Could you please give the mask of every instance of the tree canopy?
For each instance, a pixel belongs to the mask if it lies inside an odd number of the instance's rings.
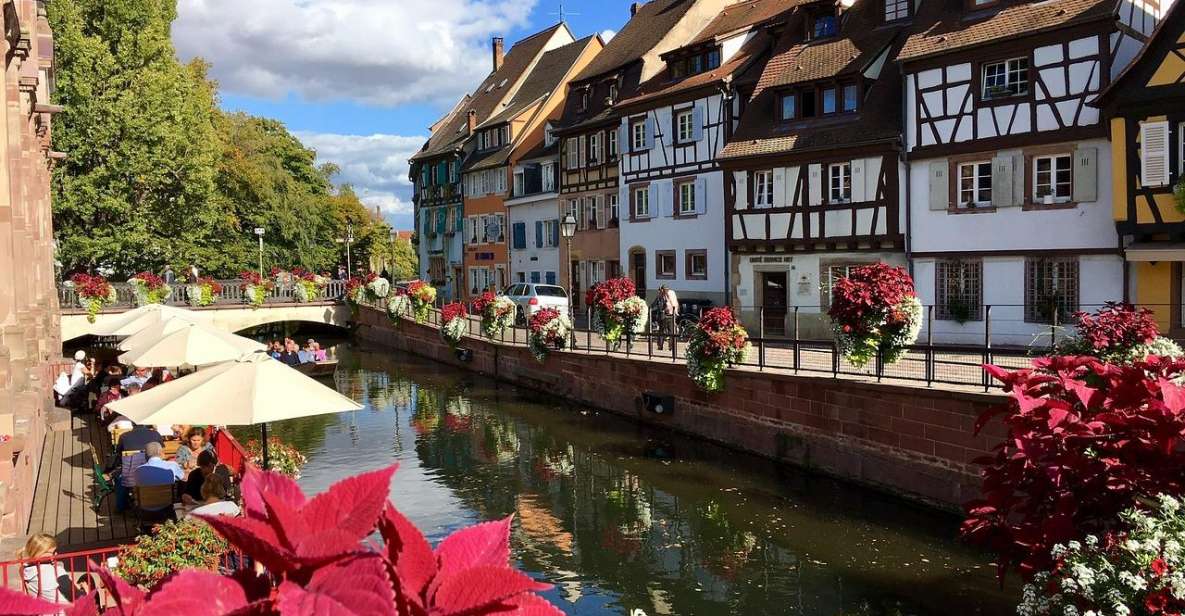
[[[217,87],[208,77],[208,66],[200,58],[184,65],[177,59],[169,36],[177,0],[56,0],[47,7],[56,42],[56,102],[65,107],[54,124],[54,147],[69,156],[54,172],[54,218],[59,260],[66,270],[100,268],[126,276],[142,270],[158,271],[165,265],[197,264],[203,272],[226,277],[256,266],[258,248],[254,228],[264,228],[264,268],[300,266],[315,271],[328,271],[344,260],[346,227],[353,225],[355,263],[366,263],[372,255],[385,259],[393,249],[388,225],[364,206],[350,186],[334,186],[335,166],[316,164],[315,154],[276,120],[220,111],[217,105]]]

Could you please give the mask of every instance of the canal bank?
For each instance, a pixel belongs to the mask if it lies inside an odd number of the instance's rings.
[[[525,346],[501,343],[467,336],[461,346],[472,354],[465,362],[441,339],[437,328],[403,319],[394,323],[384,312],[363,306],[356,316],[356,335],[359,340],[411,353],[632,419],[838,477],[951,511],[978,494],[979,481],[974,459],[987,454],[1004,436],[1003,425],[992,421],[976,436],[973,425],[984,411],[1003,401],[1003,396],[948,389],[936,389],[744,369],[729,371],[725,391],[713,395],[701,392],[688,377],[684,363],[577,351],[552,353],[544,363],[537,362]],[[658,415],[643,403],[646,395],[670,396],[674,408]]]

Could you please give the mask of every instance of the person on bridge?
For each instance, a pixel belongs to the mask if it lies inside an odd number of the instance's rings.
[[[171,265],[165,264],[162,277],[165,283],[171,286],[175,284],[176,280],[176,275],[173,270]]]

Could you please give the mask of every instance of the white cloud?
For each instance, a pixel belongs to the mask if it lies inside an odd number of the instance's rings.
[[[617,32],[611,29],[606,29],[601,32],[600,35],[603,41],[607,43],[615,36]]]
[[[306,146],[316,151],[318,162],[332,162],[342,169],[335,180],[339,183],[351,184],[363,202],[372,209],[377,206],[397,228],[411,228],[411,185],[408,175],[408,158],[420,149],[427,136],[402,136],[385,134],[351,135],[297,131],[296,135]]]
[[[187,0],[178,4],[179,16],[173,26],[173,40],[182,59],[200,56],[212,62],[212,74],[226,92],[277,99],[292,93],[311,101],[348,100],[377,105],[395,105],[407,102],[449,103],[490,72],[490,38],[528,24],[528,15],[538,0],[335,0],[326,3],[301,0]]]

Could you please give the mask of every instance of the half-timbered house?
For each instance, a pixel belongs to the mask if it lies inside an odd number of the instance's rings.
[[[674,289],[682,300],[706,300],[720,306],[725,303],[728,266],[725,241],[724,182],[717,158],[736,126],[742,101],[733,82],[752,83],[775,40],[769,29],[780,28],[798,0],[749,0],[725,7],[704,29],[680,46],[662,54],[663,70],[640,86],[637,93],[618,104],[622,118],[619,130],[621,184],[617,201],[625,207],[620,224],[620,259],[631,264],[631,271],[651,292],[661,285]]]
[[[599,35],[573,41],[566,25],[558,24],[543,55],[526,70],[526,77],[513,96],[494,110],[490,117],[475,127],[473,151],[463,164],[465,232],[464,264],[467,280],[465,296],[470,298],[487,290],[502,291],[511,280],[509,255],[510,245],[506,200],[513,196],[515,166],[522,155],[533,150],[544,142],[548,121],[556,118],[563,108],[569,80],[594,59],[603,46]]]
[[[558,143],[548,126],[544,139],[534,150],[523,155],[514,166],[510,197],[506,202],[510,232],[510,263],[511,283],[540,283],[567,286],[566,275],[562,264],[566,262],[566,251],[560,237],[560,209],[558,199]]]
[[[1182,301],[1185,254],[1185,3],[1177,2],[1169,10],[1142,52],[1099,98],[1098,105],[1110,121],[1113,212],[1118,232],[1125,248],[1129,295],[1128,300],[1155,311],[1161,330],[1179,338],[1185,334],[1182,311]]]
[[[645,4],[632,4],[630,19],[606,45],[602,52],[572,82],[566,106],[555,130],[560,143],[560,203],[564,216],[570,214],[579,222],[567,268],[574,304],[579,307],[583,298],[583,291],[596,282],[627,273],[636,280],[644,293],[646,281],[646,261],[632,264],[628,272],[622,268],[619,228],[622,218],[618,183],[622,117],[617,104],[637,94],[639,85],[658,74],[665,66],[660,55],[685,44],[725,7],[727,0],[654,0]]]
[[[933,306],[935,340],[980,342],[989,321],[993,341],[1026,344],[1070,318],[1074,311],[1124,297],[1123,261],[1112,215],[1111,162],[1105,126],[1091,103],[1134,54],[1159,17],[1155,3],[1125,0],[920,0],[913,30],[899,55],[904,80],[904,141],[909,178],[907,232],[916,281],[923,303]]]
[[[857,0],[853,3],[823,1],[799,4],[779,29],[777,43],[746,102],[739,126],[720,156],[726,205],[726,237],[730,252],[729,277],[730,301],[750,329],[771,336],[794,335],[809,337],[826,334],[830,284],[854,266],[878,261],[904,265],[904,212],[900,205],[903,171],[900,162],[900,77],[893,60],[902,43],[909,18],[881,0]]]

